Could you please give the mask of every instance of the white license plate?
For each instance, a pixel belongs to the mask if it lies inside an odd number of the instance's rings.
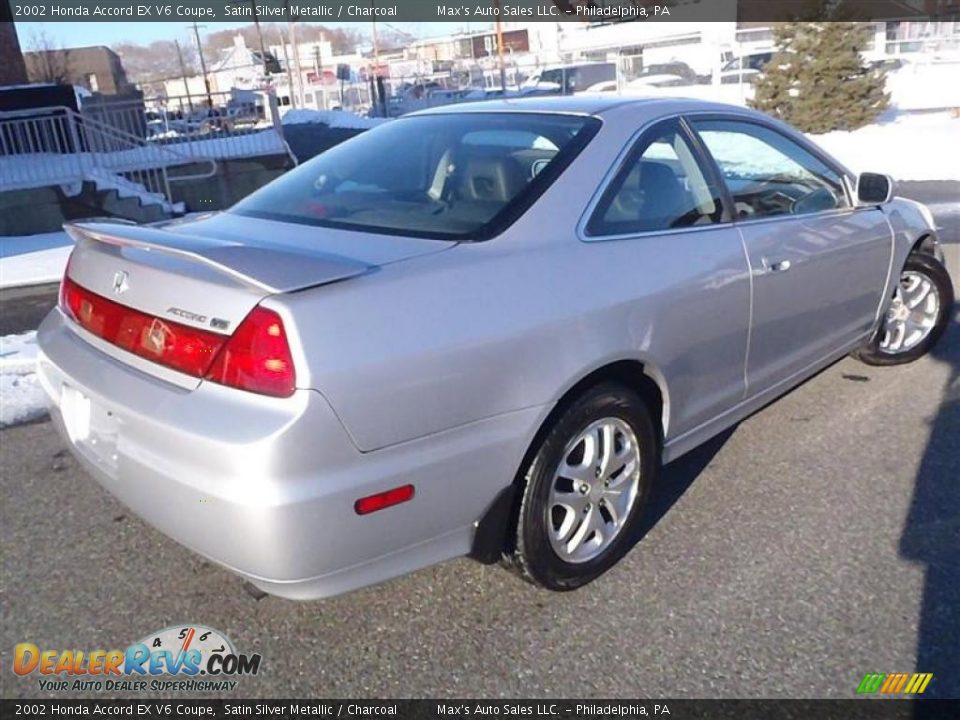
[[[85,441],[90,437],[91,415],[91,402],[89,398],[79,391],[67,385],[62,385],[60,409],[68,436],[72,443],[77,444]]]
[[[91,461],[113,478],[117,477],[119,424],[117,416],[111,411],[101,406],[75,388],[64,385],[61,392],[61,414],[70,441]]]

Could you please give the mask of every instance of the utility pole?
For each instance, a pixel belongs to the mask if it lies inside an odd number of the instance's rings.
[[[380,98],[380,92],[381,84],[378,82],[380,70],[379,47],[376,19],[372,20],[372,36],[374,56],[374,63],[372,75],[372,79],[373,99],[379,113],[386,118],[386,105],[385,98]],[[375,0],[370,0],[371,9],[375,7]],[[374,12],[373,17],[377,17]]]
[[[278,32],[281,42],[281,46],[284,58],[284,62],[287,76],[290,95],[293,96],[293,89],[294,85],[293,80],[293,75],[288,52],[286,41],[283,36],[282,29],[278,27]]]
[[[322,34],[319,40],[314,44],[313,51],[313,58],[315,75],[320,86],[321,90],[320,90],[323,101],[323,109],[327,110],[326,91],[324,86],[324,82],[322,66],[321,52]]]
[[[379,46],[376,20],[372,20],[372,34],[374,57],[374,64],[375,72],[378,76],[380,63],[379,56]],[[373,0],[371,0],[371,6],[373,6]]]
[[[298,42],[296,32],[296,22],[288,21],[288,34],[290,36],[296,72],[299,106],[304,106],[304,99],[303,76]],[[291,88],[291,96],[293,93],[293,88]]]
[[[205,85],[208,104],[208,108],[213,108],[211,90],[201,43],[199,33],[199,27],[207,27],[205,26],[199,26],[195,21],[192,25],[193,29],[203,77]]]
[[[261,61],[263,65],[263,72],[265,78],[268,75],[267,66],[267,57],[263,35],[259,21],[259,17],[255,0],[251,0],[251,4],[254,23],[258,38],[259,43],[260,55]]]
[[[184,85],[185,91],[187,97],[189,109],[192,114],[193,111],[192,100],[187,76],[187,72],[180,45],[178,40],[174,40]]]
[[[506,74],[503,50],[503,37],[501,19],[501,4],[500,0],[494,0],[496,11],[496,18],[495,25],[496,29],[497,47],[501,85],[503,91],[505,95],[507,89]]]

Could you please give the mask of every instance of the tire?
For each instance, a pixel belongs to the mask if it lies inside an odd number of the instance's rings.
[[[912,362],[927,354],[939,340],[949,322],[954,302],[954,294],[951,279],[944,266],[933,256],[921,253],[912,253],[907,259],[901,274],[900,284],[889,309],[869,342],[853,353],[855,357],[866,364],[876,366],[891,366]],[[903,312],[908,318],[907,323],[914,323],[919,318],[930,326],[921,330],[914,324],[907,325],[901,321],[904,317]],[[901,300],[905,297],[909,302],[919,297],[919,305],[912,310]],[[911,285],[919,280],[912,297],[903,295]],[[898,343],[900,325],[911,328],[904,331],[903,340]],[[911,336],[917,340],[913,343],[908,341]]]
[[[551,590],[564,591],[579,588],[603,574],[626,554],[640,537],[642,512],[660,468],[659,436],[646,404],[636,393],[620,385],[605,383],[587,391],[561,412],[541,439],[523,473],[523,488],[512,552],[507,558],[508,566],[530,582]],[[560,469],[563,462],[568,470],[576,469],[580,480],[564,476]],[[603,447],[611,447],[614,453],[603,455]]]

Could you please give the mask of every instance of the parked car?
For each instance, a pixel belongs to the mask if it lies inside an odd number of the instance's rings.
[[[603,62],[587,62],[583,63],[550,66],[529,77],[521,86],[522,93],[527,96],[556,94],[569,95],[581,92],[594,92],[599,85],[616,80],[616,64]]]
[[[752,83],[770,61],[774,55],[773,51],[753,53],[732,59],[721,68],[721,84],[727,84]]]
[[[669,87],[690,85],[709,80],[709,76],[698,76],[690,66],[682,62],[671,62],[646,65],[638,75],[630,81],[629,85],[634,87],[648,85],[659,87]]]
[[[488,563],[504,558],[523,577],[548,589],[570,590],[595,579],[631,550],[642,532],[641,515],[662,464],[673,461],[851,352],[869,365],[911,362],[930,350],[944,329],[954,299],[930,213],[919,203],[895,197],[886,175],[853,174],[791,127],[748,109],[688,100],[583,97],[496,101],[433,109],[380,125],[301,165],[222,213],[142,227],[94,222],[68,226],[75,241],[59,303],[39,328],[39,374],[56,426],[76,457],[103,486],[155,527],[273,594],[300,599],[335,595],[465,554]]]

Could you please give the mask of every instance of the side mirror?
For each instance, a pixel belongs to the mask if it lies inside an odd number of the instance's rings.
[[[893,192],[893,179],[888,175],[866,172],[860,174],[857,179],[856,192],[858,203],[862,205],[874,205],[885,204],[891,200]]]

